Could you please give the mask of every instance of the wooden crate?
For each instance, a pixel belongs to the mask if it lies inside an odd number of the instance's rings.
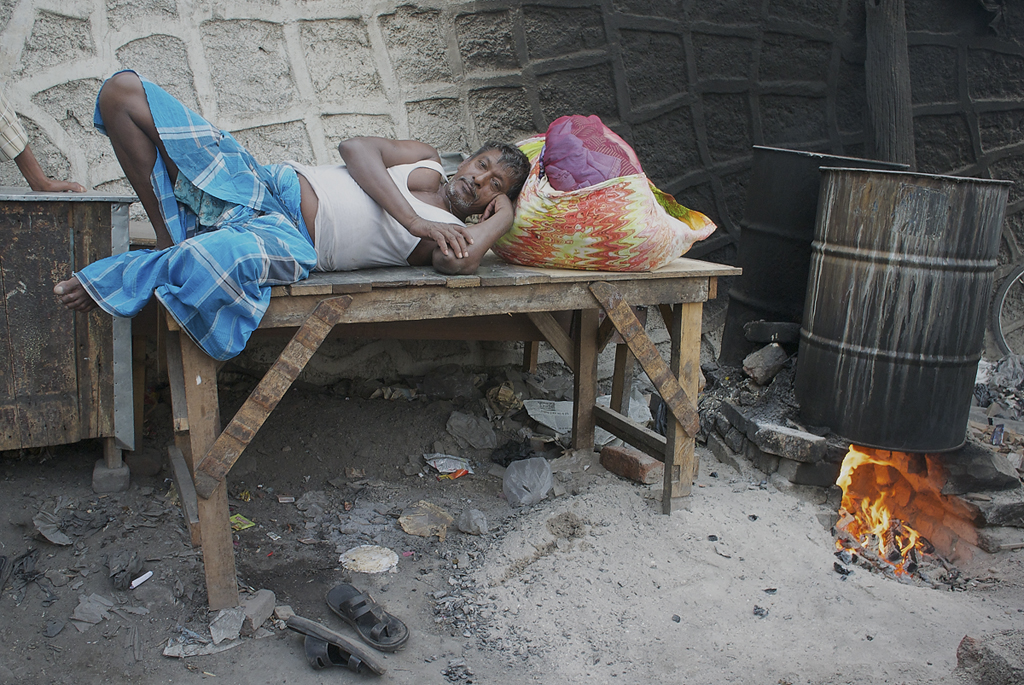
[[[71,312],[60,305],[52,291],[54,284],[70,276],[72,272],[103,257],[128,250],[128,209],[135,196],[96,192],[78,193],[35,193],[22,188],[0,187],[0,396],[0,450],[63,444],[96,437],[114,438],[117,448],[134,449],[130,320],[114,318],[98,310],[85,314]]]

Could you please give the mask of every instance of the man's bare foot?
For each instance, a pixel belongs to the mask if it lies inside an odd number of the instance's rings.
[[[96,303],[88,293],[76,277],[73,277],[67,280],[59,282],[54,288],[54,292],[62,304],[70,309],[82,312],[88,312],[97,307]]]

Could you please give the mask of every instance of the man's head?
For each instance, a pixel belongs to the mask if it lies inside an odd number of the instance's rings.
[[[513,145],[489,140],[469,158],[460,164],[448,185],[447,196],[455,213],[464,217],[482,212],[497,194],[505,194],[514,202],[525,181],[530,169],[529,160],[523,152]]]

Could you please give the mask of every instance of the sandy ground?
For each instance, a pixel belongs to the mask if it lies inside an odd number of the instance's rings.
[[[100,447],[91,442],[19,454],[5,453],[0,463],[1,553],[13,558],[33,547],[45,579],[25,585],[12,576],[0,597],[0,683],[315,683],[352,682],[411,683],[940,683],[955,682],[956,648],[962,637],[1024,627],[1024,551],[979,556],[961,569],[972,580],[959,592],[912,586],[860,568],[846,578],[836,572],[827,515],[837,507],[836,493],[792,487],[753,470],[733,471],[701,448],[699,481],[682,511],[662,516],[657,491],[610,475],[591,454],[577,456],[555,477],[565,494],[526,509],[513,509],[501,495],[501,479],[488,473],[487,450],[459,449],[444,427],[452,411],[482,413],[478,400],[363,400],[342,384],[331,389],[293,388],[229,477],[232,508],[257,524],[236,534],[238,577],[247,587],[270,589],[296,612],[352,635],[326,606],[322,597],[337,582],[353,582],[407,623],[413,634],[405,650],[382,657],[389,672],[381,678],[334,669],[314,671],[305,662],[301,637],[268,621],[264,638],[247,638],[223,653],[177,660],[161,655],[165,646],[185,629],[209,635],[200,556],[191,549],[180,515],[169,498],[168,472],[134,478],[129,492],[101,497],[91,493],[90,475]],[[478,537],[451,529],[444,541],[411,536],[400,528],[396,516],[421,499],[457,515],[465,508],[478,508],[487,518],[489,533]],[[451,482],[406,472],[409,460],[439,447],[475,459],[477,473]],[[395,571],[373,576],[346,571],[339,565],[339,552],[360,544],[380,544],[399,554]],[[135,590],[115,591],[105,561],[117,550],[136,550],[154,577]],[[154,393],[142,455],[159,460],[170,438],[166,404]],[[105,619],[81,631],[69,620],[81,598],[96,593],[113,604]],[[41,510],[53,513],[74,544],[59,547],[37,536],[33,519]],[[223,414],[229,417],[252,382],[240,376],[222,381]],[[520,424],[505,422],[498,437],[509,438]],[[279,503],[278,494],[294,495],[297,503]]]

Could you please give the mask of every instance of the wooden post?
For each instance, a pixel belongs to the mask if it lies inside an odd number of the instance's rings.
[[[523,341],[523,360],[521,370],[528,373],[537,373],[539,353],[539,341]]]
[[[208,498],[197,500],[208,601],[211,610],[233,607],[238,604],[238,596],[234,555],[225,481],[221,481]],[[213,445],[220,431],[220,423],[216,374],[216,362],[196,345],[187,335],[178,333],[177,337],[180,344],[188,422],[190,452],[184,455],[186,459],[206,454]],[[194,472],[195,462],[188,465]],[[168,348],[172,343],[170,337],[167,341]]]
[[[904,0],[865,0],[866,18],[866,47],[865,70],[867,104],[873,137],[874,158],[881,160],[909,164],[911,172],[916,168],[911,87]]]
[[[613,375],[610,409],[628,416],[633,377],[636,358],[630,350],[627,344],[617,344],[616,351]]]
[[[573,355],[574,391],[572,448],[577,449],[593,449],[595,423],[594,410],[597,394],[597,351],[598,309],[585,309],[577,311],[574,329],[575,333]]]
[[[686,396],[696,398],[700,374],[700,342],[702,319],[702,302],[675,305],[669,329],[672,349],[670,370],[679,380],[679,384]],[[665,470],[662,509],[665,514],[671,514],[674,498],[689,496],[696,471],[695,439],[686,432],[674,414],[670,414],[666,435]]]

